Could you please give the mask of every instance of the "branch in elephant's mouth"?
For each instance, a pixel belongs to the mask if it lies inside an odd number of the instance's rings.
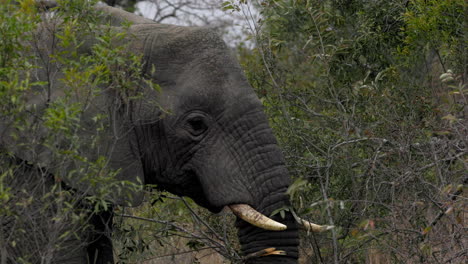
[[[281,250],[276,250],[276,248],[267,248],[257,252],[251,253],[244,257],[244,260],[252,259],[252,258],[268,256],[273,255],[280,255],[284,256],[288,254],[285,251]]]
[[[229,207],[236,216],[249,223],[260,228],[273,231],[281,231],[287,229],[286,225],[280,223],[271,219],[257,211],[250,206],[245,204],[235,204],[233,205],[229,205]]]

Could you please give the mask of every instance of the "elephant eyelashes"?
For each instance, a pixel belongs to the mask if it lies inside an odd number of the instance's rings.
[[[194,117],[190,119],[187,121],[190,134],[193,136],[199,136],[203,134],[208,128],[208,127],[203,118],[199,116],[198,117]]]

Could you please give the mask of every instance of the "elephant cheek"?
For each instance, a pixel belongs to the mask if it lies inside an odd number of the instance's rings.
[[[206,148],[200,149],[192,159],[189,167],[193,168],[198,181],[203,189],[203,193],[206,198],[213,206],[220,207],[233,204],[247,204],[257,209],[265,198],[272,193],[281,192],[285,192],[290,182],[287,170],[284,166],[284,160],[280,151],[273,140],[267,138],[266,142],[251,139],[244,143],[240,139],[234,142],[230,142],[222,138],[218,138],[205,144]]]
[[[203,190],[204,195],[211,205],[215,207],[223,207],[227,205],[240,203],[247,204],[252,204],[254,200],[252,195],[248,190],[241,170],[233,160],[220,153],[216,153],[219,155],[211,155],[196,173]]]

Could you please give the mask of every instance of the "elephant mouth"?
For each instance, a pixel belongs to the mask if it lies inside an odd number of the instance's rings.
[[[195,200],[199,205],[206,208],[214,213],[219,213],[224,207],[228,207],[234,215],[246,222],[261,229],[272,231],[282,231],[287,229],[287,226],[274,220],[267,216],[259,212],[250,205],[243,203],[239,203],[229,204],[225,206],[215,206],[207,199],[202,186],[198,180],[190,182],[190,188],[186,189],[196,190],[189,194],[179,194],[188,196]],[[312,223],[300,218],[294,214],[294,217],[299,226],[308,231],[319,232],[330,230],[334,226],[319,225]],[[193,170],[186,170],[185,173],[191,175],[190,179],[197,179],[196,174]]]
[[[215,214],[221,212],[225,206],[215,205],[208,200],[203,187],[199,180],[196,173],[192,168],[186,167],[181,170],[182,172],[178,174],[170,174],[165,178],[174,179],[179,179],[179,182],[175,183],[168,181],[157,181],[156,183],[158,187],[157,188],[164,191],[168,191],[176,195],[190,197],[197,204],[207,209],[211,212]]]
[[[208,209],[213,213],[219,213],[224,207],[228,207],[237,217],[254,226],[265,230],[274,231],[283,231],[287,229],[286,225],[276,221],[265,215],[259,212],[250,205],[243,203],[236,203],[228,204],[224,206],[220,205],[214,205],[209,200],[201,183],[198,179],[197,174],[193,169],[186,168],[183,170],[186,177],[187,175],[186,187],[184,193],[178,193],[178,188],[173,189],[168,186],[165,187],[172,192],[179,195],[191,197],[199,205]],[[293,214],[294,218],[299,225],[299,226],[308,231],[317,232],[321,232],[329,230],[333,228],[333,226],[319,225],[312,223],[298,217],[297,215]],[[189,193],[186,192],[190,189]]]
[[[228,207],[236,216],[252,225],[266,230],[275,231],[281,231],[287,229],[286,225],[278,222],[270,218],[259,212],[249,205],[244,203],[239,203],[229,204],[225,206],[215,206],[207,200],[206,195],[199,195],[204,192],[203,188],[198,180],[194,181],[192,180],[197,179],[196,174],[193,170],[186,170],[185,173],[187,175],[191,175],[190,179],[192,179],[190,183],[190,187],[185,190],[196,190],[189,194],[186,193],[182,195],[188,196],[195,200],[197,204],[208,209],[209,210],[214,213],[219,213],[224,207]]]

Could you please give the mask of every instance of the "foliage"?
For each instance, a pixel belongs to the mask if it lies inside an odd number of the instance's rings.
[[[236,233],[233,216],[229,214],[215,215],[186,198],[175,197],[168,193],[152,191],[146,195],[147,199],[141,206],[134,208],[121,208],[116,212],[118,224],[114,240],[119,251],[119,263],[137,263],[149,261],[178,263],[182,262],[187,263],[210,263],[210,256],[217,255],[214,259],[218,261],[225,259],[231,261],[228,263],[240,263],[240,258],[238,254],[239,248],[236,242]]]
[[[12,142],[6,148],[0,150],[0,196],[2,200],[0,215],[0,263],[49,263],[69,258],[83,259],[80,249],[90,233],[89,219],[95,214],[108,210],[112,192],[138,188],[135,184],[114,178],[117,173],[108,167],[108,157],[98,153],[102,142],[107,138],[111,122],[106,114],[95,110],[96,100],[100,100],[104,91],[115,90],[126,103],[141,96],[134,88],[143,81],[157,89],[157,86],[141,78],[140,56],[127,52],[126,44],[122,41],[126,35],[125,29],[116,30],[99,22],[99,14],[93,7],[97,1],[57,1],[58,6],[49,15],[38,13],[33,1],[25,1],[5,1],[0,8],[0,31],[2,35],[0,42],[0,101],[0,116],[3,140]],[[89,52],[79,51],[86,48],[85,39],[96,39]],[[76,190],[78,186],[89,186],[89,189]],[[42,98],[33,103],[31,98]],[[97,154],[90,157],[89,152]]]
[[[404,26],[404,42],[405,44],[400,52],[404,55],[420,51],[434,50],[438,55],[441,63],[445,69],[455,69],[459,72],[465,70],[466,60],[459,55],[466,54],[466,51],[462,49],[466,46],[466,40],[464,36],[466,29],[462,22],[465,15],[466,5],[465,1],[414,1],[409,7],[403,15]]]
[[[466,1],[340,1],[287,0],[283,1],[261,1],[258,6],[263,16],[257,27],[256,50],[239,49],[241,61],[250,81],[260,96],[289,164],[291,173],[296,180],[289,191],[296,209],[305,217],[314,217],[313,221],[336,225],[334,232],[316,237],[304,233],[305,254],[319,262],[362,262],[373,257],[380,257],[398,262],[437,262],[450,259],[457,261],[467,256],[463,251],[463,204],[467,199],[450,186],[466,183],[466,97],[467,93],[466,84]],[[444,214],[450,207],[452,216]]]

